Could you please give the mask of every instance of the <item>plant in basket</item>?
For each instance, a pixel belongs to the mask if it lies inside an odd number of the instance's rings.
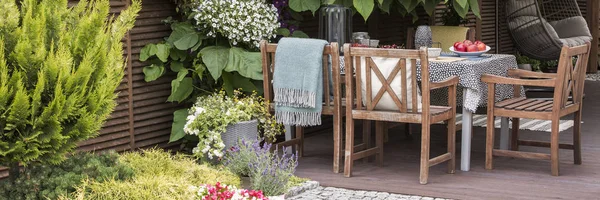
[[[253,139],[258,138],[258,134],[257,129],[260,128],[264,137],[274,141],[276,135],[280,134],[284,127],[280,124],[276,123],[274,116],[267,110],[267,102],[262,98],[255,94],[249,95],[244,95],[239,91],[235,91],[233,96],[227,96],[224,91],[220,91],[211,95],[199,97],[194,105],[189,111],[184,128],[185,134],[198,137],[198,144],[192,151],[197,157],[202,158],[206,156],[210,159],[223,157],[223,148],[230,147],[241,138]],[[246,129],[231,132],[237,128],[236,126],[242,124]]]

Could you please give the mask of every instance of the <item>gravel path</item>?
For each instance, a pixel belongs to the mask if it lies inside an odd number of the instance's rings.
[[[586,80],[591,81],[600,81],[600,72],[593,74],[586,74]]]
[[[323,187],[319,186],[314,189],[308,190],[295,196],[285,199],[294,200],[329,200],[327,199],[336,200],[400,200],[444,200],[446,199],[438,198],[427,197],[412,195],[392,194],[385,192],[364,191],[356,190],[351,190],[339,188],[329,187]]]

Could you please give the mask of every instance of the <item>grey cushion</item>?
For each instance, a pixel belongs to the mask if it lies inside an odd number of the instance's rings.
[[[592,40],[592,37],[590,36],[576,36],[578,37],[563,38],[559,39],[563,45],[566,45],[570,47],[578,46],[583,45]]]
[[[586,20],[583,17],[579,16],[574,16],[576,17],[572,17],[561,20],[549,22],[551,26],[555,29],[558,34],[560,38],[568,38],[582,36],[586,36],[591,37],[591,34],[588,28]]]

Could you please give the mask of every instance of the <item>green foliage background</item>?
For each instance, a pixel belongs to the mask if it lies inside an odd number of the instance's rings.
[[[20,0],[20,9],[13,0],[0,0],[0,94],[0,151],[0,165],[10,166],[14,169],[18,167],[18,163],[27,164],[36,162],[57,164],[65,159],[65,154],[75,148],[78,142],[97,135],[98,131],[115,106],[115,90],[122,80],[123,75],[124,60],[121,40],[127,31],[131,29],[138,12],[141,8],[140,1],[136,0],[116,18],[109,17],[109,0],[82,0],[74,7],[68,8],[67,0]]]

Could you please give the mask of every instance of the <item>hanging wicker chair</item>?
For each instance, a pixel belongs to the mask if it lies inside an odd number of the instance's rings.
[[[516,46],[522,54],[535,59],[544,60],[557,60],[563,46],[574,46],[583,45],[592,40],[591,34],[587,25],[585,18],[583,18],[578,6],[577,0],[506,0],[506,8],[508,27],[514,40]]]

